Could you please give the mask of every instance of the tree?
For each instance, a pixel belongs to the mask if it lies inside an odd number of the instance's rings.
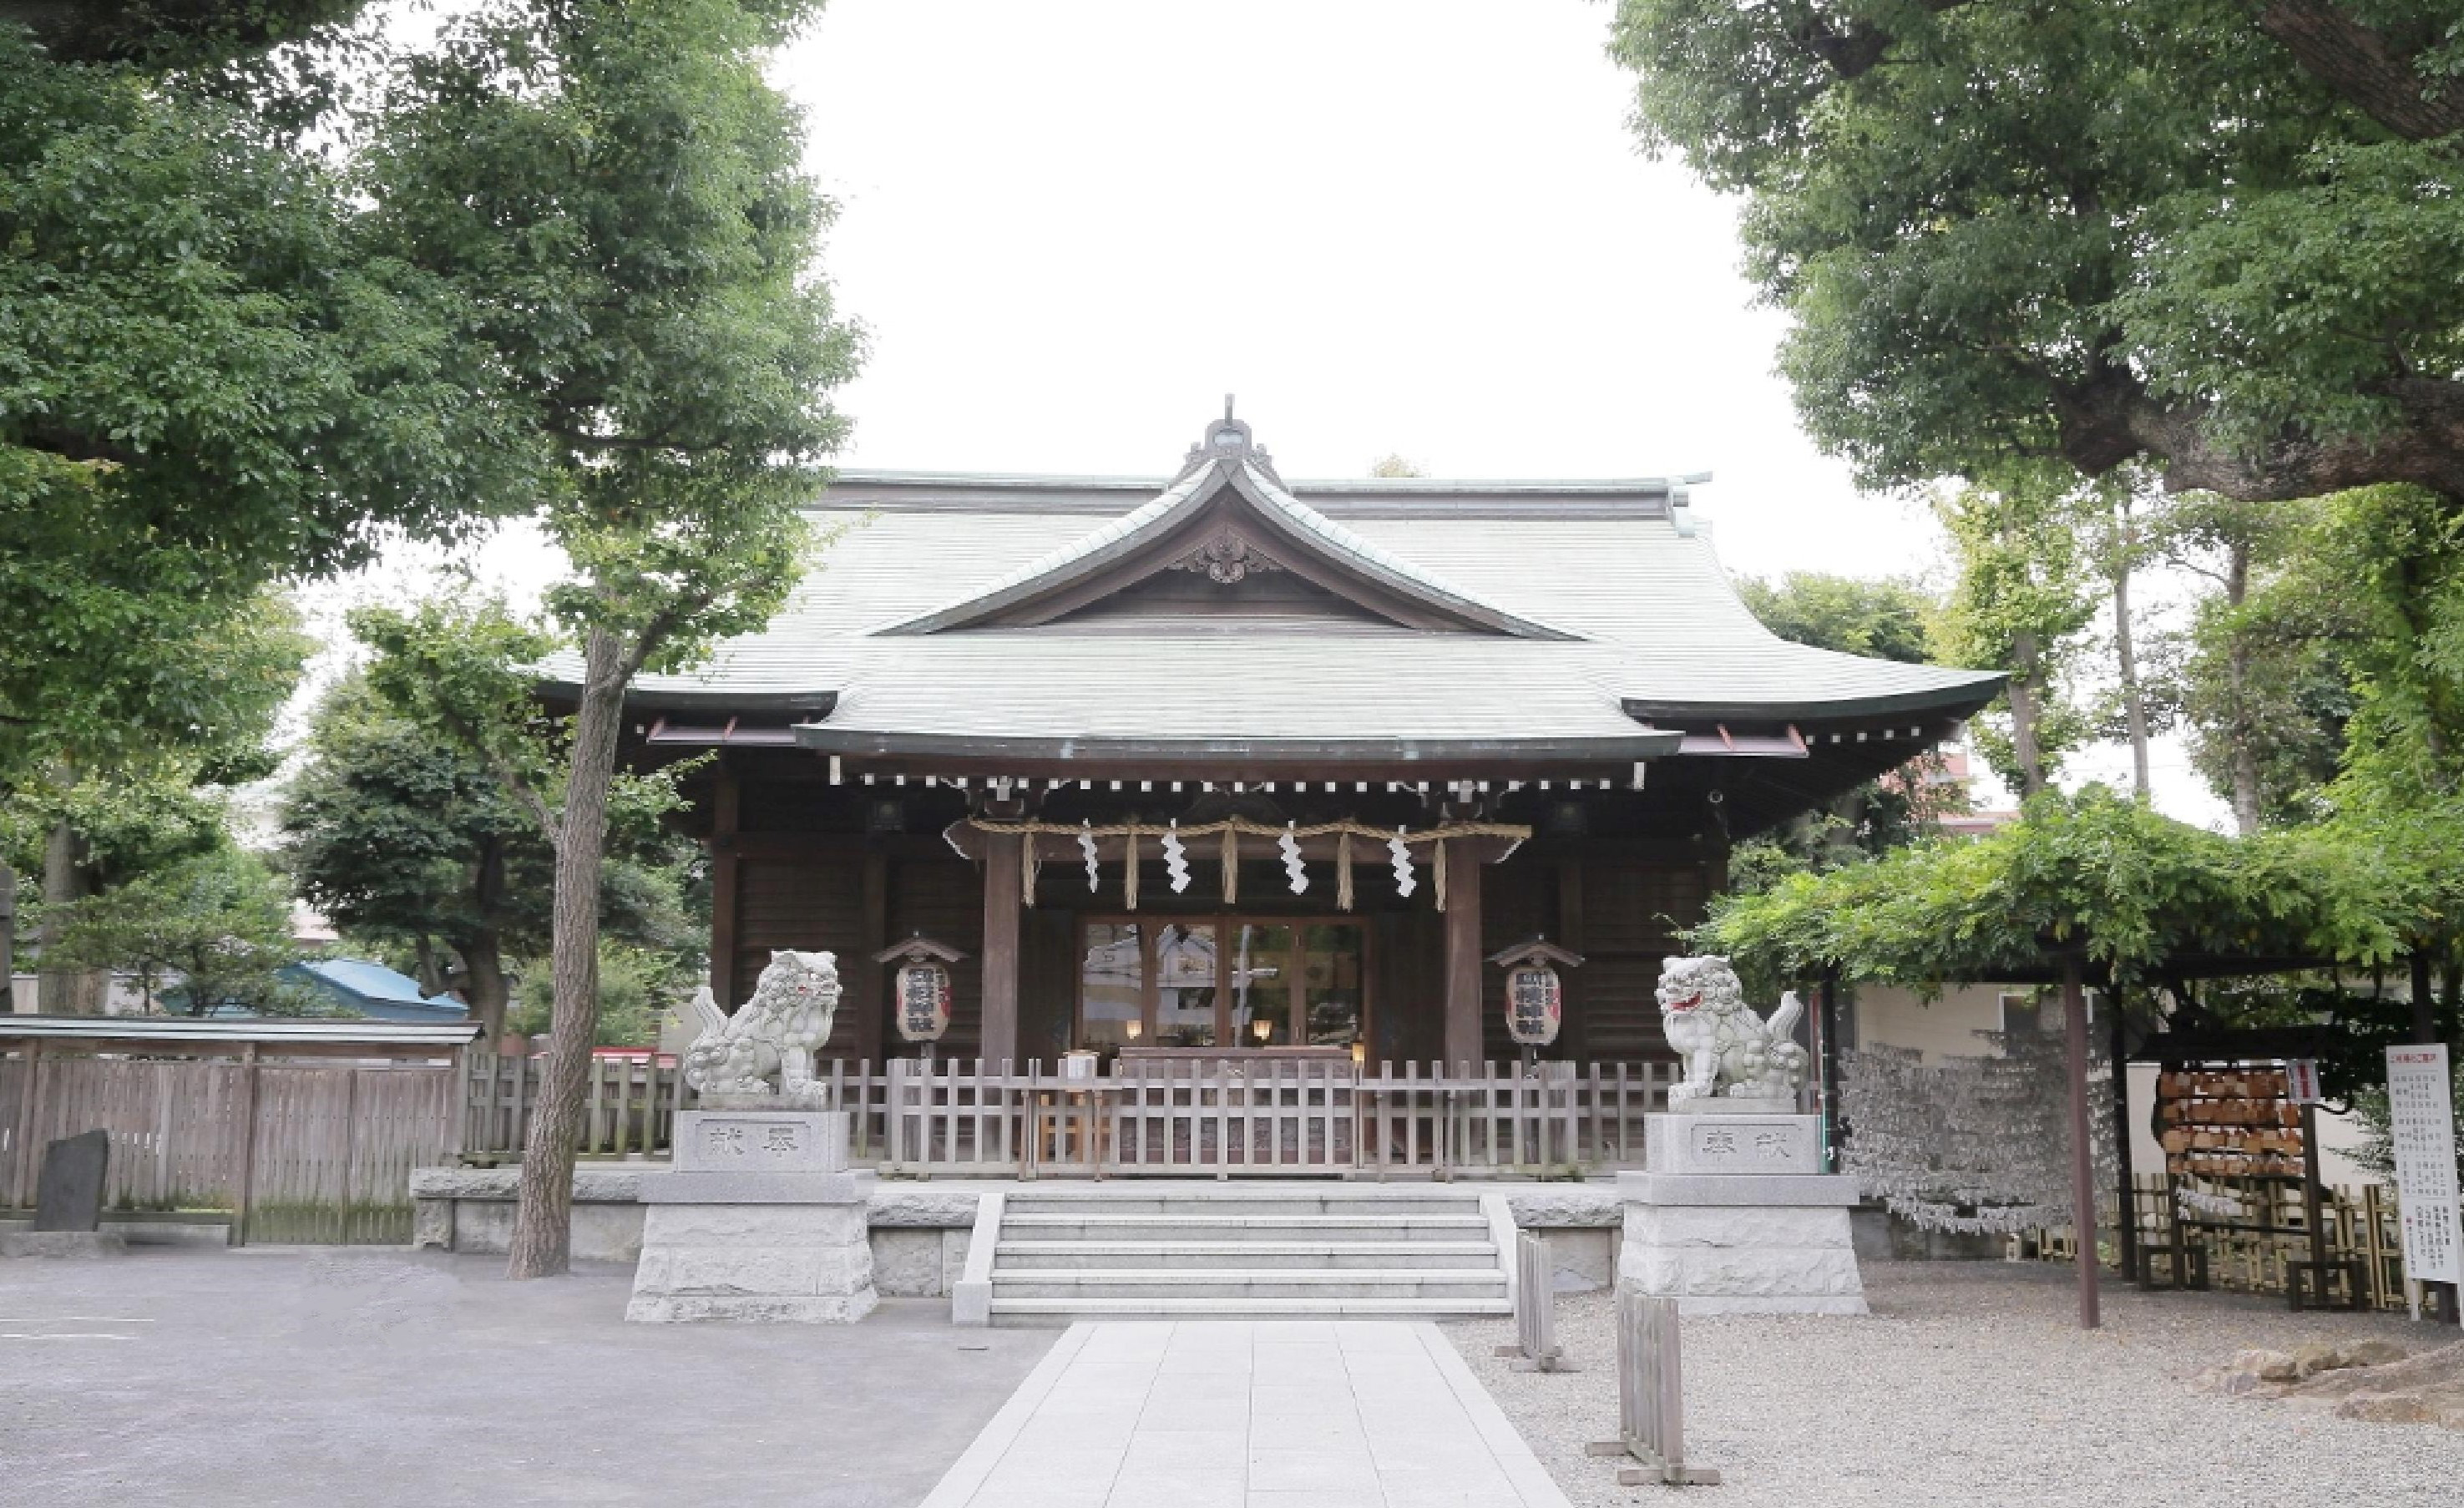
[[[357,675],[336,685],[314,713],[305,757],[284,790],[280,815],[283,861],[300,893],[355,942],[409,956],[424,989],[461,991],[490,1041],[505,1028],[513,961],[547,952],[555,855],[536,821],[481,758],[447,729],[428,727],[403,716]],[[601,880],[601,923],[642,956],[693,960],[706,935],[688,899],[695,845],[665,829],[650,803],[619,801],[611,818],[610,848]]]
[[[2364,485],[2405,481],[2464,505],[2464,43],[2451,0],[2153,0],[2059,7],[1969,0],[1620,0],[1612,52],[1640,76],[1636,120],[1647,148],[1678,151],[1715,187],[1744,195],[1749,270],[1764,295],[1793,320],[1782,358],[1810,430],[1875,485],[1922,485],[1944,475],[1977,476],[2014,458],[2059,457],[2099,477],[2145,457],[2172,490],[2204,489],[2245,501],[2308,497]]]
[[[1776,581],[1749,579],[1738,581],[1739,596],[1763,624],[1782,639],[1834,651],[1917,664],[1933,662],[1931,622],[1942,610],[1938,600],[1915,579],[1895,578],[1870,579],[1811,572],[1790,572]],[[1730,856],[1729,884],[1732,888],[1763,888],[1788,873],[1830,867],[1887,850],[1920,837],[1941,814],[1950,788],[1929,781],[1940,763],[1929,755],[1882,779],[1864,783],[1794,820],[1779,833],[1741,843]]]
[[[312,1008],[311,996],[282,977],[280,971],[298,957],[289,936],[290,896],[263,862],[224,842],[66,907],[62,915],[45,918],[55,949],[70,962],[89,969],[124,971],[136,974],[149,1008],[163,1002],[191,1016],[231,1008],[265,1015],[298,1015]],[[165,983],[177,979],[166,999]]]
[[[559,787],[490,727],[521,727],[532,688],[464,660],[396,683],[450,725],[482,712],[480,746],[556,846],[552,963],[555,1017],[541,1095],[525,1155],[508,1273],[536,1278],[568,1267],[570,1178],[597,1009],[599,882],[625,695],[636,672],[691,665],[721,638],[759,626],[783,600],[810,542],[798,512],[825,479],[818,465],[845,433],[825,394],[852,372],[857,341],[810,271],[829,208],[801,173],[797,114],[760,76],[763,54],[813,12],[810,3],[716,0],[578,0],[547,8],[489,5],[451,28],[436,53],[397,69],[367,160],[367,183],[387,245],[453,290],[503,374],[486,398],[554,454],[557,486],[539,519],[573,567],[548,606],[580,653],[559,664],[572,710]],[[394,633],[395,655],[413,659],[430,645],[415,633]]]
[[[2322,789],[2335,777],[2354,700],[2344,645],[2362,632],[2349,599],[2318,568],[2323,544],[2313,508],[2282,504],[2245,504],[2194,492],[2175,500],[2159,521],[2150,547],[2172,563],[2206,579],[2214,589],[2196,608],[2179,682],[2191,758],[2213,790],[2231,803],[2237,833],[2250,836],[2270,821],[2284,823],[2317,817]]]
[[[1936,510],[1958,558],[1959,578],[1942,623],[1944,657],[1952,663],[2007,670],[2011,677],[1994,711],[2008,731],[1985,729],[1977,743],[1992,767],[2024,797],[2046,789],[2062,754],[2081,740],[2085,723],[2065,694],[2065,682],[2079,648],[2079,636],[2096,613],[2079,535],[2077,501],[2052,468],[2013,470],[1993,486],[1974,486],[1936,496]]]
[[[141,592],[131,611],[102,615],[118,630],[116,646],[60,631],[67,615],[44,623],[39,609],[28,615],[30,659],[54,645],[59,666],[45,675],[41,696],[26,704],[0,699],[0,794],[7,795],[8,832],[0,832],[0,884],[14,885],[13,866],[23,862],[37,868],[49,916],[108,884],[191,850],[197,834],[219,831],[219,808],[195,797],[195,788],[232,785],[272,773],[267,740],[309,649],[290,601],[262,590],[233,606],[171,606],[174,595]],[[55,956],[46,956],[42,1003],[53,1012],[99,1010],[103,980],[65,970]],[[118,553],[142,560],[149,552],[122,548]],[[47,953],[57,938],[47,929],[42,938]]]

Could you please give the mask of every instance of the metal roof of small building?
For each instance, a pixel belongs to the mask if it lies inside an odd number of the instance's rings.
[[[805,726],[806,742],[839,751],[956,753],[979,739],[1031,743],[1049,752],[1163,742],[1201,752],[1238,746],[1377,740],[1387,758],[1434,756],[1445,748],[1596,750],[1603,760],[1630,759],[1655,721],[1966,716],[1996,693],[1999,674],[1838,655],[1778,639],[1747,610],[1676,480],[1479,483],[1419,478],[1282,484],[1261,450],[1209,459],[1199,448],[1174,481],[847,471],[811,516],[838,535],[766,630],[726,643],[701,670],[639,678],[644,705],[800,703],[830,710]],[[1065,572],[1236,475],[1317,542],[1331,559],[1543,631],[1432,632],[1380,622],[1066,618],[1033,624],[984,625],[959,612]]]

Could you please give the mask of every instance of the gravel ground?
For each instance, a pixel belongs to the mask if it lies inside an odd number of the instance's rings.
[[[2347,1421],[2277,1403],[2192,1392],[2187,1380],[2242,1348],[2382,1337],[2417,1351],[2455,1334],[2394,1317],[2290,1313],[2277,1301],[2208,1294],[2145,1294],[2107,1283],[2101,1331],[2078,1330],[2071,1269],[2038,1264],[1866,1263],[1863,1269],[1873,1318],[1731,1317],[1690,1320],[1684,1325],[1689,1461],[1723,1472],[1716,1508],[1821,1508],[1833,1504],[2055,1504],[2123,1508],[2209,1504],[2441,1505],[2464,1504],[2464,1432]],[[1513,1340],[1510,1322],[1451,1323],[1445,1330],[1571,1498],[1588,1506],[1661,1500],[1662,1487],[1617,1487],[1614,1459],[1586,1458],[1583,1444],[1614,1437],[1617,1399],[1611,1295],[1560,1296],[1557,1335],[1576,1372],[1517,1373],[1492,1350]]]

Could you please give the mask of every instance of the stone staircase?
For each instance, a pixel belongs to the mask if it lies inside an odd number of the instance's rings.
[[[1441,1187],[1324,1184],[1238,1185],[1022,1186],[1007,1192],[990,1269],[990,1318],[993,1323],[1055,1322],[1082,1318],[1442,1317],[1510,1313],[1511,1222],[1499,1196]]]

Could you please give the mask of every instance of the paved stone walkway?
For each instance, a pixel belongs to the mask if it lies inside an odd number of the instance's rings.
[[[1081,1322],[1067,1332],[926,1500],[926,1508],[1563,1508],[1568,1502],[1445,1338],[1428,1322]]]

